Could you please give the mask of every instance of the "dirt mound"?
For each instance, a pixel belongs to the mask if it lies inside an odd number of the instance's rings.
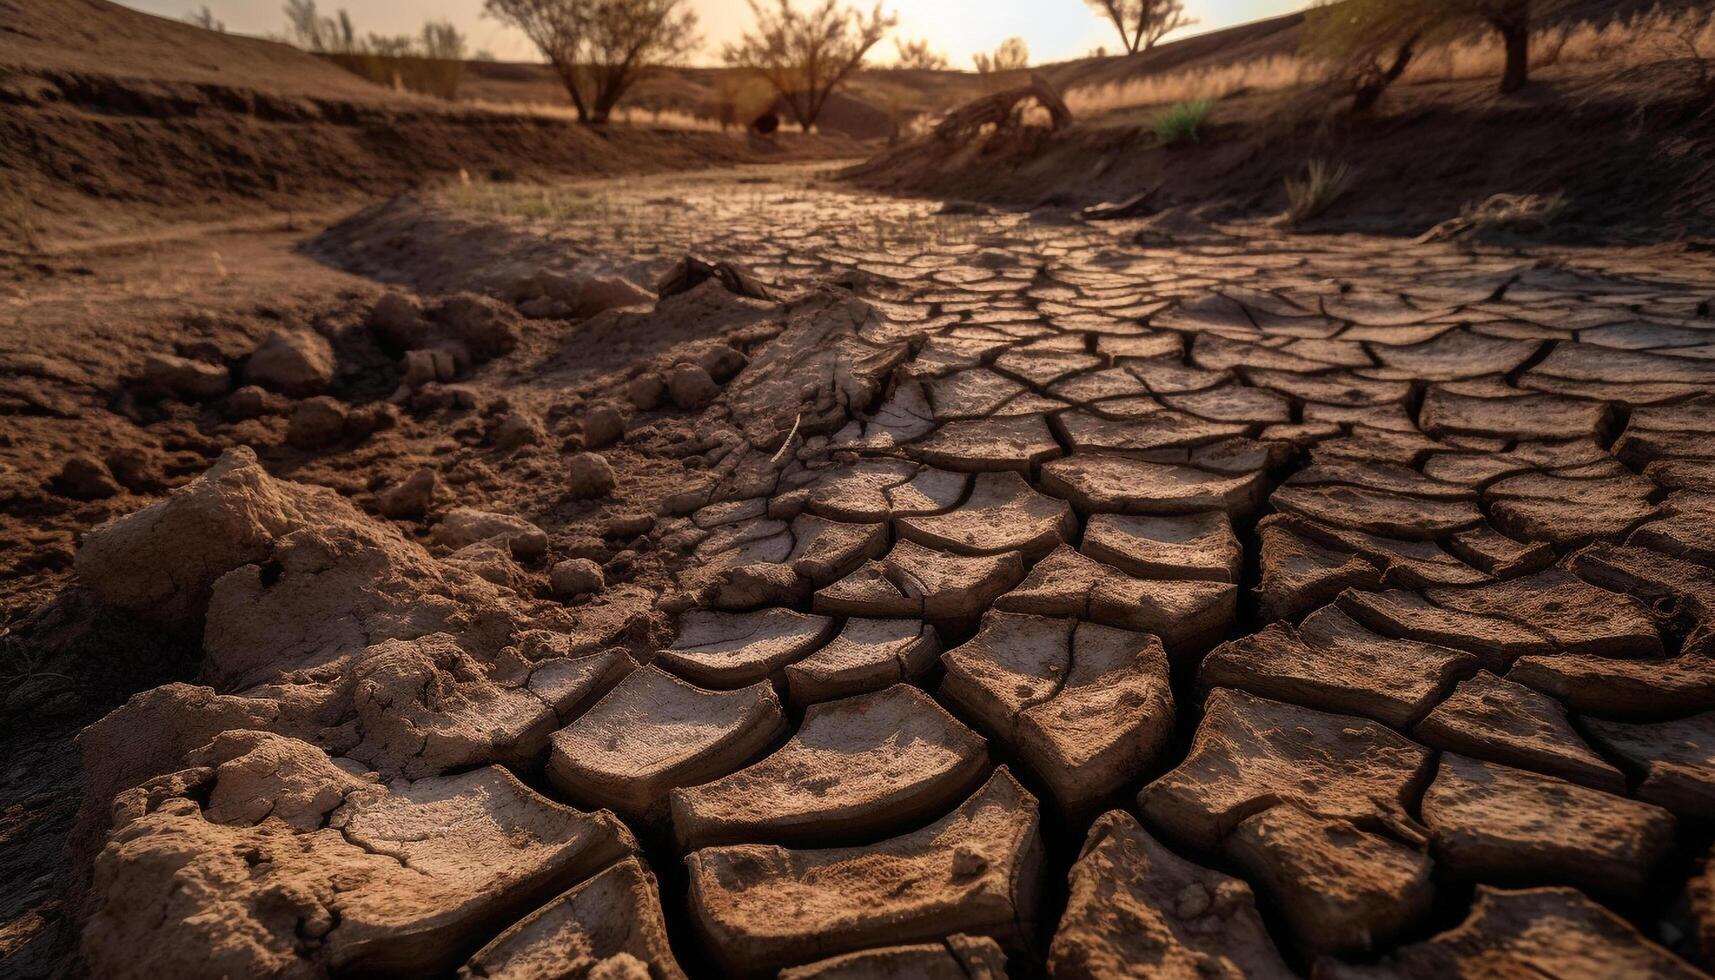
[[[1538,240],[1660,242],[1715,235],[1715,193],[1710,192],[1715,139],[1701,114],[1707,107],[1678,66],[1671,64],[1618,79],[1579,66],[1545,71],[1529,89],[1512,97],[1496,97],[1486,80],[1395,87],[1384,111],[1365,117],[1332,117],[1308,108],[1309,95],[1241,94],[1220,102],[1197,143],[1164,147],[1149,129],[1098,121],[1053,133],[1034,127],[959,143],[931,139],[890,150],[844,175],[864,187],[1028,206],[1074,208],[1141,197],[1130,213],[1146,216],[1184,208],[1219,220],[1273,218],[1289,209],[1286,179],[1301,177],[1312,160],[1347,166],[1350,186],[1309,228],[1416,236],[1498,194],[1533,195],[1558,202],[1554,221],[1543,223]]]

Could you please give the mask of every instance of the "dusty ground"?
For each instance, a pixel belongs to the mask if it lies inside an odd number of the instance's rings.
[[[527,976],[831,975],[1277,976],[1693,976],[1715,956],[1715,897],[1707,868],[1715,803],[1715,544],[1709,540],[1715,262],[1688,250],[1476,251],[1355,236],[1284,238],[1264,227],[1070,221],[850,193],[796,169],[749,170],[536,188],[481,184],[413,195],[330,224],[215,233],[14,267],[4,313],[3,537],[7,731],[4,949],[15,974]],[[649,295],[686,253],[740,263],[751,276]]]

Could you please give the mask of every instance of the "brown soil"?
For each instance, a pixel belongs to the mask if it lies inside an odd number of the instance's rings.
[[[1285,178],[1300,176],[1313,159],[1348,166],[1354,175],[1350,190],[1307,228],[1416,236],[1495,194],[1564,195],[1566,207],[1547,234],[1550,240],[1660,242],[1715,235],[1715,172],[1710,171],[1715,128],[1705,97],[1690,85],[1686,66],[1668,63],[1614,79],[1599,67],[1545,69],[1529,88],[1513,96],[1497,96],[1488,80],[1397,86],[1378,110],[1366,116],[1332,116],[1317,93],[1241,93],[1218,104],[1195,145],[1163,146],[1150,129],[1152,111],[1117,112],[1055,134],[1036,128],[951,146],[933,139],[888,151],[849,172],[850,180],[868,188],[1027,206],[1078,207],[1148,194],[1146,204],[1153,212],[1180,208],[1219,218],[1271,218],[1287,210]]]

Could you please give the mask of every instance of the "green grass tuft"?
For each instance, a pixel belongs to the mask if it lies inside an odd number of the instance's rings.
[[[1169,146],[1199,141],[1201,127],[1214,107],[1214,101],[1209,99],[1198,99],[1176,103],[1157,118],[1151,127],[1161,144]]]

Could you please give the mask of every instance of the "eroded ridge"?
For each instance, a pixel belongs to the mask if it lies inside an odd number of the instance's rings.
[[[532,530],[481,512],[444,517],[426,548],[332,494],[275,479],[239,450],[173,498],[90,533],[77,562],[80,579],[104,602],[202,633],[204,681],[143,693],[85,734],[95,915],[84,953],[112,976],[463,972],[471,977],[692,975],[1178,977],[1695,976],[1715,958],[1710,855],[1715,792],[1715,339],[1709,270],[1688,257],[1669,270],[1624,253],[1545,262],[1447,248],[1231,235],[1173,247],[1009,214],[966,218],[967,241],[870,243],[851,223],[916,206],[813,192],[819,210],[784,196],[768,226],[707,195],[623,243],[594,224],[563,230],[588,250],[656,262],[690,249],[744,261],[790,305],[701,285],[693,302],[780,320],[772,340],[677,407],[660,390],[639,414],[693,410],[719,437],[691,483],[633,532],[670,558],[671,589],[551,603],[506,570],[543,549]]]

